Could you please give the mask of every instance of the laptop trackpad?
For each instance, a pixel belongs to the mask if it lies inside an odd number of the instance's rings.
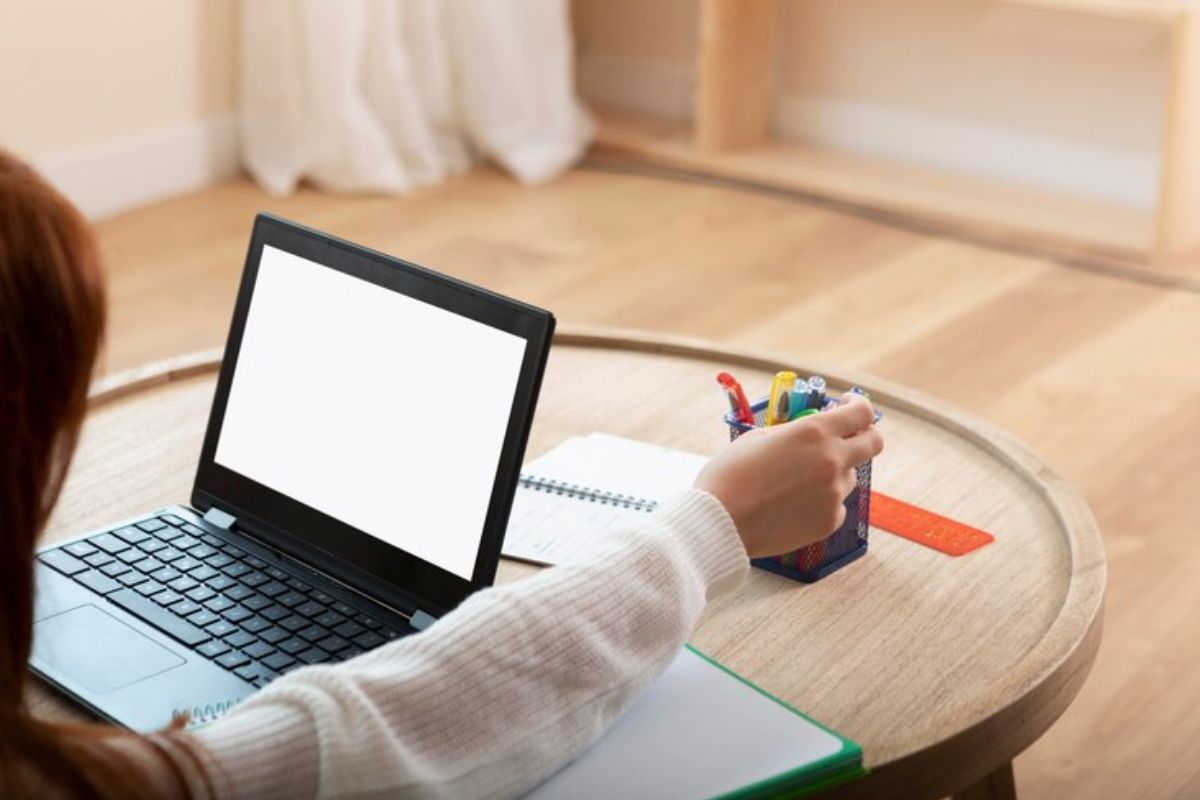
[[[185,663],[185,659],[163,647],[113,616],[93,605],[83,605],[35,623],[33,658],[50,671],[97,694],[113,691]]]

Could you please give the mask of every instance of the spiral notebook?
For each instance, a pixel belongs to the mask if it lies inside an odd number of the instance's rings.
[[[503,556],[538,564],[555,564],[571,560],[610,530],[636,522],[674,495],[688,488],[708,459],[699,455],[649,444],[609,434],[598,432],[568,439],[543,456],[526,465],[521,474],[503,546]]]

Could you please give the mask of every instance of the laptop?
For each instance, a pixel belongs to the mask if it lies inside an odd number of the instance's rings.
[[[270,215],[260,214],[255,223],[189,503],[162,508],[45,547],[37,554],[35,632],[30,667],[37,676],[103,718],[141,732],[159,729],[185,712],[194,726],[212,720],[279,676],[307,665],[337,663],[429,627],[474,591],[492,585],[555,323],[550,313]]]

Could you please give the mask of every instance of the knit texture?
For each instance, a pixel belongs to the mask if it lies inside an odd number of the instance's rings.
[[[218,721],[193,734],[206,770],[222,798],[509,798],[529,790],[591,745],[678,653],[711,596],[737,586],[748,571],[748,558],[731,519],[714,496],[693,488],[635,527],[603,537],[584,559],[545,570],[536,576],[475,594],[431,628],[338,665],[305,667],[276,681]],[[194,764],[177,759],[182,769],[196,771]]]

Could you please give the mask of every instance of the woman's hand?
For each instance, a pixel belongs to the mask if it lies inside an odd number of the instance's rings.
[[[720,500],[732,518],[751,559],[781,554],[826,538],[840,526],[846,517],[843,502],[856,485],[855,467],[877,456],[883,449],[883,438],[874,425],[874,412],[869,402],[858,394],[846,394],[844,404],[827,412],[744,434],[707,464],[695,480],[696,487],[710,492]]]

